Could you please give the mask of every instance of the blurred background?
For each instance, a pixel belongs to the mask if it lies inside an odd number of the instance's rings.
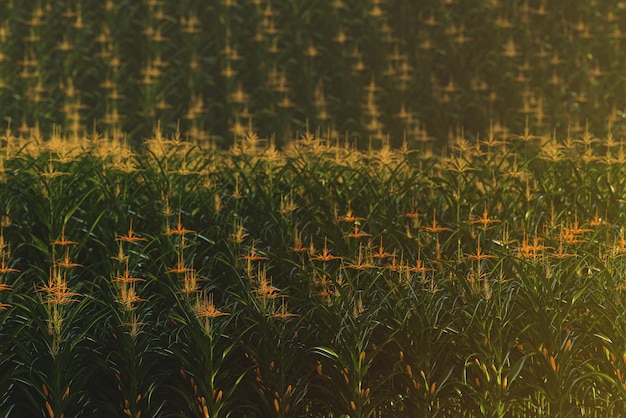
[[[589,133],[599,136],[624,134],[625,84],[624,61],[626,3],[617,1],[475,0],[107,0],[4,0],[0,6],[0,124],[23,135],[49,135],[57,125],[66,134],[123,137],[135,144],[160,132],[221,148],[251,134],[280,146],[305,134],[365,146],[387,142],[393,145],[442,144],[459,137],[528,135],[565,137]]]

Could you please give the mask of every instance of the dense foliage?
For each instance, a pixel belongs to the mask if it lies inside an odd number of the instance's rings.
[[[264,417],[569,416],[584,414],[622,416],[626,397],[625,234],[626,154],[622,144],[609,137],[602,141],[587,132],[581,139],[564,138],[547,142],[527,136],[505,139],[494,136],[478,143],[459,139],[445,156],[422,150],[371,149],[366,152],[304,136],[281,152],[261,145],[252,136],[225,152],[209,152],[187,142],[155,135],[139,155],[117,140],[53,136],[46,143],[5,133],[2,139],[0,274],[0,416]]]
[[[395,0],[95,1],[7,0],[0,7],[0,116],[6,125],[0,138],[0,417],[304,417],[317,418],[597,416],[626,416],[626,211],[626,168],[622,22],[626,16],[626,3],[605,1]]]
[[[593,133],[604,135],[610,122],[617,133],[623,129],[625,102],[623,29],[626,7],[622,1],[468,0],[243,0],[125,1],[77,0],[10,0],[0,3],[0,118],[26,135],[37,126],[46,134],[56,124],[80,133],[96,130],[111,136],[127,133],[134,144],[151,135],[157,120],[165,132],[174,132],[178,124],[185,136],[226,147],[249,130],[282,144],[309,129],[325,138],[361,138],[361,145],[387,136],[398,146],[405,135],[410,143],[435,139],[440,143],[463,128],[467,135],[485,134],[492,123],[496,132],[522,132],[527,120],[535,134],[581,132],[588,122]]]

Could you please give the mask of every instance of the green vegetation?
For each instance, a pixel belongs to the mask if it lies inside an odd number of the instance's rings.
[[[507,140],[492,136],[480,143],[459,139],[446,156],[386,147],[365,152],[315,139],[308,133],[281,152],[259,144],[254,135],[225,152],[211,152],[189,143],[156,135],[141,154],[133,154],[123,142],[58,137],[43,142],[4,133],[0,193],[2,206],[0,293],[2,417],[20,413],[50,416],[349,417],[410,416],[618,416],[624,414],[626,358],[624,197],[626,184],[624,144],[587,135],[548,142],[525,136]]]
[[[0,8],[0,117],[26,136],[37,126],[45,136],[57,125],[82,136],[95,130],[110,137],[126,134],[134,145],[151,136],[157,121],[169,136],[179,126],[185,137],[226,148],[249,130],[282,146],[309,128],[325,139],[360,138],[361,146],[388,136],[397,147],[405,136],[410,144],[436,140],[440,145],[463,129],[468,136],[484,135],[492,122],[496,132],[505,136],[523,131],[527,119],[535,135],[551,134],[555,127],[563,137],[568,130],[579,135],[587,126],[598,135],[605,135],[610,121],[616,134],[624,129],[624,67],[626,63],[622,23],[626,17],[625,2],[593,0],[574,2],[478,0],[305,0],[185,1],[6,0]]]
[[[626,416],[626,162],[624,110],[624,2],[571,2],[475,0],[119,1],[7,0],[0,7],[0,117],[4,121],[0,145],[0,417],[306,417],[313,418],[610,416]]]

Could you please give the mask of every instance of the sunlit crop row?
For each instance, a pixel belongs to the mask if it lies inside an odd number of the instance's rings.
[[[613,137],[597,138],[589,131],[574,137],[539,138],[528,132],[508,138],[491,133],[478,142],[460,137],[441,154],[422,149],[380,147],[357,151],[351,144],[317,139],[307,132],[280,151],[251,132],[223,153],[156,132],[141,149],[131,149],[118,139],[77,136],[56,131],[46,138],[18,136],[7,129],[2,137],[0,268],[0,410],[2,416],[129,416],[266,417],[561,416],[618,416],[624,413],[626,358],[624,307],[626,237],[623,207],[626,184],[623,142]]]

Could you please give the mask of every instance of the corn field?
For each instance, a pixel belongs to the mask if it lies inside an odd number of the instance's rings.
[[[616,0],[556,1],[538,0],[156,0],[115,1],[111,0],[7,0],[0,2],[0,122],[27,137],[38,131],[44,137],[57,126],[83,137],[95,131],[113,137],[126,135],[134,146],[153,133],[156,124],[171,137],[179,126],[185,137],[226,149],[249,130],[274,141],[280,147],[305,132],[307,124],[329,138],[359,137],[364,145],[370,138],[378,144],[387,137],[397,148],[406,136],[410,144],[433,141],[441,145],[463,130],[471,136],[484,135],[492,123],[494,132],[507,136],[522,132],[528,119],[536,135],[551,134],[554,128],[580,136],[588,124],[592,132],[605,136],[611,123],[615,133],[626,130],[623,69],[626,65],[625,31],[626,3]]]
[[[7,0],[0,2],[0,256],[0,417],[406,418],[419,417],[626,417],[626,115],[623,32],[626,5],[623,1],[469,0],[183,0],[179,1]]]
[[[616,416],[624,414],[626,360],[624,303],[626,248],[624,201],[626,182],[624,144],[611,138],[599,139],[588,132],[581,139],[491,138],[480,141],[460,140],[444,153],[386,147],[361,151],[343,143],[330,144],[307,133],[280,152],[251,136],[225,151],[208,151],[176,137],[154,136],[140,153],[115,140],[54,136],[44,142],[6,132],[2,135],[0,304],[1,416],[203,417]]]

